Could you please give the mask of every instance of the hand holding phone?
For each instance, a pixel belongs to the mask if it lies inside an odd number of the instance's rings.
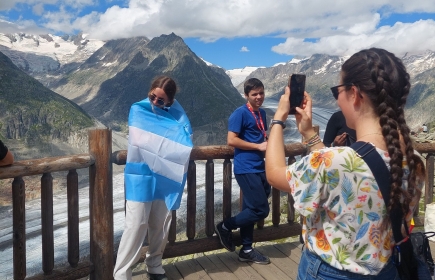
[[[296,114],[296,107],[301,107],[303,103],[304,99],[305,86],[306,76],[302,74],[292,74],[289,78],[289,83],[288,85],[290,89],[290,109],[289,114]]]

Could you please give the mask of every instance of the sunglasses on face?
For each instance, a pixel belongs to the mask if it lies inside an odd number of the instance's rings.
[[[164,99],[160,98],[157,98],[157,96],[153,93],[152,93],[149,95],[149,99],[153,102],[157,99],[157,105],[162,106],[166,105],[165,104],[165,103]]]
[[[352,86],[355,84],[351,83],[346,83],[344,84],[338,85],[330,88],[334,98],[337,100],[338,98],[339,92],[340,94],[339,88],[345,86]]]

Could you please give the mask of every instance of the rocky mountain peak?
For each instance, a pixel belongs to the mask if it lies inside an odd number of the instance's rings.
[[[153,38],[148,44],[148,48],[156,52],[160,52],[166,48],[180,48],[184,51],[188,50],[188,48],[181,37],[178,36],[173,33],[172,33],[168,35],[162,35],[158,37]]]

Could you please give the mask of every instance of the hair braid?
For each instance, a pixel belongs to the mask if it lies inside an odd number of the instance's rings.
[[[372,48],[355,54],[342,65],[342,78],[344,83],[352,83],[359,87],[361,91],[365,93],[371,101],[375,112],[379,118],[379,122],[390,158],[390,165],[391,185],[389,206],[387,204],[388,214],[393,209],[400,206],[405,216],[409,210],[409,205],[413,197],[422,193],[417,187],[417,181],[424,177],[424,166],[422,161],[419,157],[415,155],[410,136],[410,130],[406,123],[404,115],[404,108],[410,87],[409,76],[402,62],[391,53],[381,49]],[[400,136],[402,138],[408,166],[410,172],[408,178],[408,187],[407,191],[402,189],[402,178],[404,175],[402,164],[404,155],[402,151]]]
[[[398,122],[400,129],[401,135],[405,144],[405,150],[407,162],[410,171],[407,179],[408,183],[407,194],[404,198],[402,203],[403,211],[407,211],[412,199],[416,194],[419,199],[421,195],[421,190],[417,186],[417,179],[422,178],[425,172],[424,165],[419,157],[415,155],[410,134],[410,130],[405,120],[404,109],[405,103],[410,90],[410,77],[401,61],[399,60],[395,62],[399,67],[400,71],[405,73],[404,77],[405,83],[402,90],[403,94],[400,97],[400,103],[397,111],[398,115]]]

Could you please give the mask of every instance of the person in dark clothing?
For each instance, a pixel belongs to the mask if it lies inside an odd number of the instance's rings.
[[[12,164],[14,160],[13,154],[11,153],[1,140],[0,141],[0,166],[3,166]]]
[[[347,127],[345,118],[342,111],[337,111],[332,115],[327,124],[323,140],[323,142],[326,147],[341,146],[349,146],[355,142],[356,136],[355,130],[351,129]]]

